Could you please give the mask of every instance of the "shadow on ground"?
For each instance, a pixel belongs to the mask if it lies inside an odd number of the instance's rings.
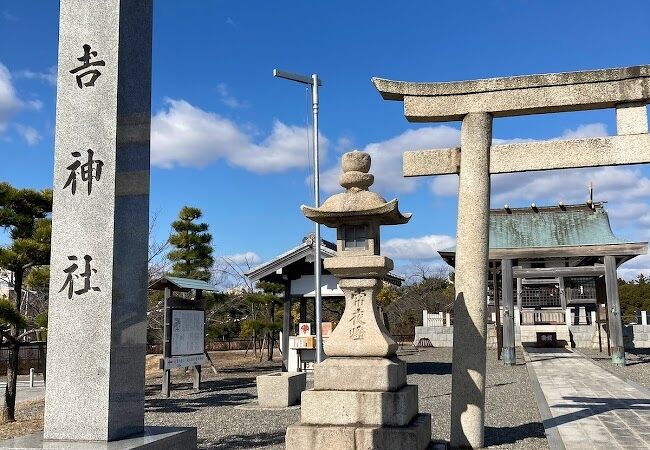
[[[210,444],[206,447],[201,447],[209,450],[226,450],[247,449],[251,449],[268,446],[282,444],[285,438],[285,431],[277,431],[279,432],[267,433],[262,433],[247,435],[233,435],[225,437],[216,442]]]
[[[445,362],[409,362],[407,365],[407,374],[436,375],[448,375],[452,373],[452,364]]]
[[[485,446],[491,446],[513,444],[518,441],[530,438],[545,438],[544,426],[539,422],[533,422],[511,427],[499,427],[485,426]]]
[[[255,378],[226,378],[228,379],[206,381],[201,384],[201,391],[194,393],[192,389],[192,383],[178,383],[173,385],[171,398],[153,397],[160,392],[160,385],[148,385],[146,389],[145,410],[151,412],[174,412],[185,413],[192,412],[207,406],[233,406],[246,403],[257,397],[253,394],[244,392],[230,392],[242,389],[249,389],[255,386]],[[174,391],[182,391],[182,396],[174,397]]]
[[[555,427],[581,419],[617,410],[621,411],[650,411],[650,400],[646,399],[614,398],[592,397],[576,397],[570,396],[562,398],[569,403],[554,405],[554,408],[573,408],[579,410],[552,418],[544,421],[544,426],[548,428]]]
[[[638,349],[634,349],[626,350],[626,365],[631,366],[650,363],[650,349],[646,348],[642,348]],[[598,354],[590,354],[584,355],[597,361],[606,360],[611,360],[611,356],[607,355],[607,351],[605,349],[602,353]]]

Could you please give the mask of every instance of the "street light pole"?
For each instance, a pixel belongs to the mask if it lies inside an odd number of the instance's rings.
[[[315,73],[310,77],[295,74],[274,69],[273,74],[276,77],[282,78],[309,85],[311,86],[312,98],[313,120],[313,148],[314,170],[314,198],[315,208],[320,207],[319,176],[319,149],[318,120],[319,106],[318,87],[322,85],[322,82]],[[316,223],[315,228],[314,259],[315,289],[316,355],[316,362],[319,363],[323,361],[322,331],[322,308],[321,285],[321,243],[320,224]]]

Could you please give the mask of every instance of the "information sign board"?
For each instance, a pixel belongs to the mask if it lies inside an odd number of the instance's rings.
[[[171,357],[195,355],[204,355],[204,311],[200,310],[176,309],[171,309]]]

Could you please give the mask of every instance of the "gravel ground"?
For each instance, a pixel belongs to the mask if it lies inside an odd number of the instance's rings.
[[[277,411],[236,410],[234,406],[255,400],[255,376],[278,369],[278,363],[252,364],[248,362],[226,368],[220,368],[218,376],[206,369],[204,391],[197,393],[192,392],[189,378],[181,384],[178,376],[171,399],[165,399],[160,395],[158,378],[149,378],[146,405],[146,422],[150,425],[180,425],[197,427],[200,445],[204,449],[283,449],[285,429],[288,425],[299,420],[299,410]],[[486,446],[497,449],[549,449],[543,430],[525,366],[505,367],[496,358],[496,353],[490,350],[488,357],[486,436]],[[432,433],[435,440],[448,440],[451,381],[451,349],[427,349],[420,352],[405,352],[402,356],[409,364],[409,383],[419,385],[420,411],[432,413]]]
[[[160,394],[160,378],[148,378],[147,383],[147,395],[145,403],[145,424],[150,425],[162,425],[198,427],[199,448],[212,450],[239,449],[283,449],[286,427],[299,420],[299,410],[273,411],[239,410],[233,407],[256,400],[255,376],[279,370],[279,363],[256,363],[246,362],[238,366],[223,368],[219,367],[219,356],[213,359],[218,368],[218,375],[204,368],[202,388],[201,392],[195,393],[191,388],[191,380],[175,374],[172,380],[174,384],[170,399],[166,399]]]
[[[506,367],[496,359],[496,351],[488,350],[487,362],[485,443],[489,448],[500,449],[549,449],[537,407],[528,377],[527,370],[521,359],[515,367]],[[451,390],[451,368],[452,354],[451,349],[438,348],[402,356],[409,364],[409,383],[419,385],[420,411],[432,414],[432,431],[433,439],[449,440]],[[521,350],[517,354],[521,358]]]
[[[147,425],[160,425],[197,427],[200,448],[213,450],[238,449],[283,449],[286,426],[299,421],[300,410],[265,411],[234,408],[256,400],[255,376],[279,370],[279,362],[262,363],[250,357],[246,358],[236,352],[226,352],[212,355],[218,370],[217,374],[204,367],[202,392],[194,392],[191,388],[191,377],[178,370],[173,375],[173,391],[170,399],[163,398],[160,393],[160,371],[156,369],[156,357],[152,356],[148,362],[146,409],[145,420]],[[506,367],[496,360],[496,351],[488,351],[485,443],[492,449],[548,449],[525,365],[521,362],[515,367]],[[419,384],[420,411],[432,414],[432,434],[434,440],[448,440],[451,391],[451,349],[427,349],[422,351],[401,351],[401,357],[408,362],[409,384]],[[42,429],[43,400],[20,405],[17,423],[0,426],[0,439],[27,434]],[[632,365],[623,370],[638,370]]]
[[[607,351],[601,353],[596,349],[576,349],[579,353],[590,358],[605,369],[624,379],[629,379],[650,389],[650,349],[637,349],[626,352],[626,357],[627,365],[624,367],[617,366],[611,363],[611,357],[607,356]]]

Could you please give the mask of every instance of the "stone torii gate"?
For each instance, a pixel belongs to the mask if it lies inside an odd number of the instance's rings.
[[[490,174],[645,163],[650,162],[650,143],[646,104],[650,102],[650,65],[633,67],[577,72],[509,77],[443,83],[415,83],[373,78],[373,83],[385,100],[403,101],[405,117],[412,122],[434,122],[461,121],[461,148],[410,151],[404,152],[403,169],[404,176],[424,176],[458,173],[460,178],[458,206],[454,317],[457,339],[454,339],[451,420],[451,446],[481,448],[484,441],[484,423],[486,348],[486,311],[490,186]],[[494,117],[501,117],[606,108],[616,108],[617,136],[595,138],[492,145],[492,122]],[[608,309],[610,324],[618,324],[618,330],[612,330],[613,362],[624,362],[619,304],[614,304]],[[613,262],[606,259],[604,264],[611,266]],[[608,292],[617,286],[607,286]]]

